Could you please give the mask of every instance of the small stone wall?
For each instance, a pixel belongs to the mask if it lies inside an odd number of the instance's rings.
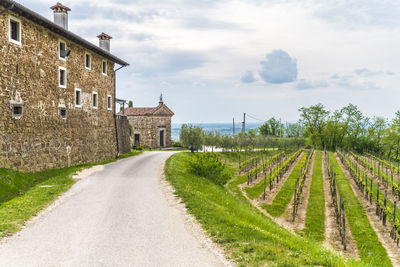
[[[130,128],[128,119],[125,117],[118,117],[117,120],[117,125],[118,143],[119,153],[122,154],[128,153],[131,151],[130,136]]]

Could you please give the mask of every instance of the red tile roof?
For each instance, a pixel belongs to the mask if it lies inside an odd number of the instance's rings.
[[[129,107],[125,109],[125,116],[135,116],[150,115],[154,113],[157,109],[158,107]],[[122,115],[122,111],[118,113],[118,115]]]

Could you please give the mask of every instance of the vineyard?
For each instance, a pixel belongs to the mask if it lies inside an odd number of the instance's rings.
[[[385,160],[369,153],[359,154],[355,152],[339,149],[335,152],[317,151],[313,147],[296,149],[283,149],[255,152],[245,160],[240,153],[228,156],[229,152],[221,153],[221,157],[228,164],[237,170],[235,179],[240,182],[236,184],[239,191],[254,207],[276,223],[295,234],[314,241],[339,253],[345,257],[358,259],[362,263],[373,266],[400,266],[400,249],[399,245],[400,229],[400,212],[399,208],[400,194],[400,179],[398,163]]]

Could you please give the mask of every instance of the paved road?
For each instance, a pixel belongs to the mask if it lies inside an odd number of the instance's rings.
[[[160,181],[163,163],[173,152],[150,152],[138,156],[107,165],[103,171],[94,174],[76,183],[71,190],[58,201],[59,205],[49,210],[30,224],[22,231],[0,245],[0,266],[218,266],[222,265],[220,258],[213,253],[198,239],[186,222],[181,210],[172,204],[163,191]]]

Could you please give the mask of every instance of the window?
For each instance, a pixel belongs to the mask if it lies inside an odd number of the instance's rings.
[[[59,87],[62,88],[66,88],[67,84],[67,73],[66,68],[60,67],[59,67]]]
[[[75,90],[75,107],[79,108],[82,107],[81,91],[81,89],[77,88]]]
[[[98,107],[98,94],[97,92],[93,92],[92,95],[92,107],[93,109],[97,109]]]
[[[67,111],[65,107],[60,107],[60,110],[59,108],[61,118],[66,119],[67,115]]]
[[[16,44],[21,45],[21,21],[15,17],[9,16],[9,41]]]
[[[67,55],[67,46],[65,42],[60,40],[59,43],[59,59],[65,61],[66,61]]]
[[[23,107],[22,104],[12,104],[11,106],[12,110],[12,114],[14,118],[18,118],[22,116],[23,111]]]
[[[112,110],[112,96],[111,95],[107,95],[107,108],[108,110]]]
[[[107,62],[106,61],[102,61],[102,73],[103,75],[107,75]]]
[[[85,68],[89,70],[91,70],[91,55],[87,53],[85,53]]]

